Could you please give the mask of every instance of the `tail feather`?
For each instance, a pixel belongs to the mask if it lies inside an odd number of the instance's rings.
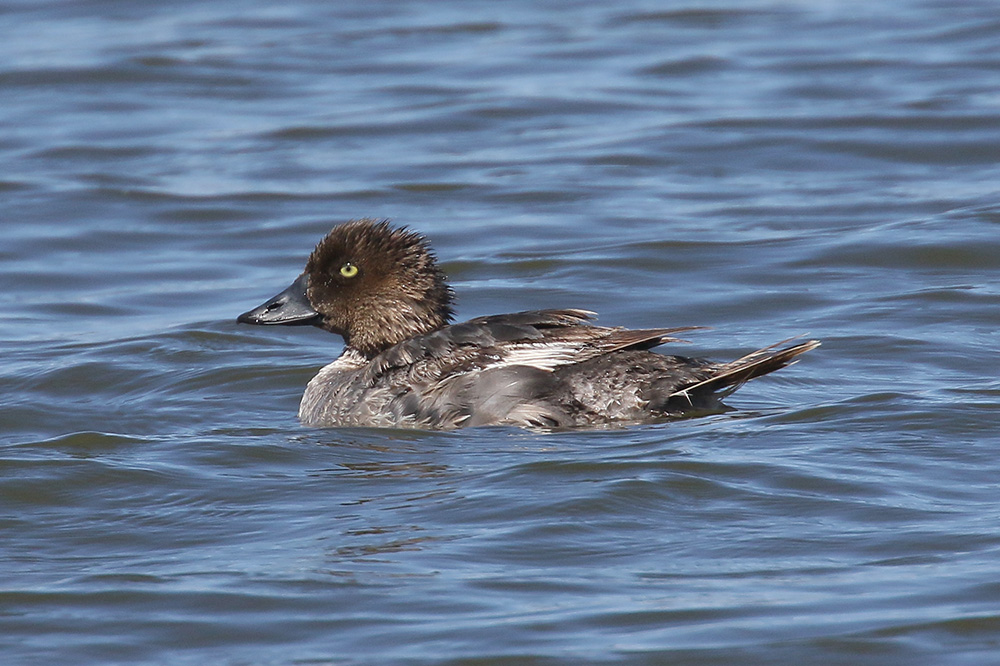
[[[672,393],[670,397],[685,397],[690,401],[691,395],[697,393],[703,394],[718,393],[718,398],[723,398],[736,390],[745,383],[750,380],[788,366],[796,362],[794,358],[820,346],[820,340],[810,340],[776,351],[774,349],[795,339],[790,338],[751,353],[731,362],[720,365],[717,372],[710,377],[686,386]]]

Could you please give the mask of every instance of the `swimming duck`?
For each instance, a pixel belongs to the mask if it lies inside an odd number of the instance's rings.
[[[454,295],[424,236],[403,228],[394,228],[385,220],[359,219],[337,226],[314,248],[301,275],[282,293],[238,317],[237,322],[262,325],[313,325],[344,337],[344,352],[309,381],[299,407],[299,418],[307,427],[352,426],[445,429],[491,425],[510,425],[534,428],[590,427],[645,423],[722,409],[720,400],[749,380],[789,365],[795,357],[820,345],[815,339],[779,349],[780,342],[727,363],[655,353],[650,349],[679,339],[674,335],[698,328],[692,326],[637,330],[592,325],[593,312],[577,309],[551,309],[487,316],[452,325]]]

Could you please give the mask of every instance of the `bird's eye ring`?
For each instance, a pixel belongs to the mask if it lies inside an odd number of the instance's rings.
[[[352,278],[356,276],[359,271],[358,267],[353,264],[349,262],[340,267],[340,275],[347,278]]]

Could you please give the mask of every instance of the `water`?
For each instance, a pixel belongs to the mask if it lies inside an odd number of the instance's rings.
[[[33,0],[0,4],[0,341],[0,661],[6,664],[956,664],[1000,664],[1000,474],[998,326],[1000,319],[999,19],[993,2],[567,2],[142,2]],[[318,330],[238,327],[233,318],[291,282],[315,242],[336,222],[359,216],[386,216],[429,235],[458,292],[460,318],[542,306],[596,309],[605,325],[707,325],[682,352],[725,359],[802,332],[825,341],[797,365],[741,389],[729,414],[622,430],[541,434],[497,428],[444,433],[303,429],[294,416],[305,381],[340,350],[340,340]]]

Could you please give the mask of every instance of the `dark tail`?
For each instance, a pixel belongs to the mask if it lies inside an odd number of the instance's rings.
[[[715,394],[721,399],[735,391],[747,381],[793,364],[796,357],[820,346],[820,340],[810,340],[774,352],[775,348],[790,341],[789,339],[750,353],[732,362],[719,365],[715,374],[708,378],[686,386],[672,393],[670,397],[685,398],[693,405],[692,396],[696,394],[704,395]]]

